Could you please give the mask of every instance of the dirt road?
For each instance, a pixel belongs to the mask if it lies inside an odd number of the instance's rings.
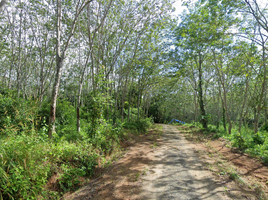
[[[163,143],[166,144],[156,150],[155,155],[158,158],[152,164],[146,176],[142,177],[142,188],[141,199],[180,199],[182,200],[187,199],[216,199],[214,200],[228,199],[224,193],[224,185],[217,181],[210,172],[204,169],[204,164],[194,151],[191,144],[187,141],[184,138],[175,127],[167,125],[163,125],[163,130],[165,134],[163,134]]]
[[[155,200],[159,199],[163,200],[168,199],[184,200],[189,199],[201,200],[244,199],[258,199],[251,195],[251,191],[248,191],[239,186],[237,187],[235,182],[227,177],[213,174],[212,170],[208,170],[209,168],[208,163],[216,161],[218,157],[211,157],[207,156],[207,152],[202,144],[194,144],[186,140],[183,134],[179,132],[176,127],[169,125],[163,125],[163,135],[160,130],[155,129],[144,135],[136,136],[131,145],[127,153],[119,160],[113,164],[99,177],[93,180],[86,186],[72,194],[65,195],[64,199],[87,200],[87,199],[106,200],[129,200],[140,199],[144,200],[151,199]]]

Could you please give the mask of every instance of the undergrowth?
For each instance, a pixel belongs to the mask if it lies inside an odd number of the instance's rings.
[[[124,122],[118,121],[114,124],[100,116],[98,123],[94,130],[94,134],[92,134],[90,122],[85,118],[81,118],[81,132],[77,133],[75,129],[75,110],[73,106],[65,100],[60,100],[57,112],[57,134],[53,134],[53,139],[49,139],[47,134],[48,130],[47,122],[48,116],[47,101],[40,106],[37,101],[20,99],[14,100],[8,97],[5,97],[0,94],[0,193],[0,200],[19,199],[59,199],[65,192],[75,190],[85,182],[85,179],[93,176],[97,165],[105,166],[109,161],[105,158],[115,152],[120,150],[120,142],[126,138],[129,131],[128,129],[134,130],[138,133],[145,132],[152,124],[150,119],[142,119],[138,121],[130,122]]]
[[[232,133],[228,134],[226,130],[225,131],[223,126],[221,126],[217,127],[213,125],[208,125],[208,129],[207,130],[203,130],[200,124],[187,124],[184,126],[189,127],[195,127],[200,131],[198,132],[202,132],[205,134],[210,134],[211,139],[216,139],[222,137],[230,141],[233,148],[234,147],[239,149],[239,150],[249,154],[253,156],[261,158],[261,159],[264,163],[268,164],[268,132],[265,130],[261,129],[255,134],[253,130],[251,129],[246,127],[242,127],[240,133],[236,127],[232,129]]]

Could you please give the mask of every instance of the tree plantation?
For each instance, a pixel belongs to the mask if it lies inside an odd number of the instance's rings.
[[[120,150],[120,143],[126,139],[129,134],[145,134],[154,123],[167,123],[174,119],[182,120],[191,126],[200,127],[204,133],[213,132],[215,137],[224,137],[232,142],[233,146],[268,162],[268,96],[267,92],[268,18],[268,2],[259,0],[200,0],[183,2],[185,9],[179,16],[174,16],[173,1],[169,0],[14,0],[0,0],[0,170],[0,199],[59,199],[65,192],[77,189],[85,178],[93,177],[95,168],[111,161]],[[58,180],[53,187],[48,184],[52,177]]]

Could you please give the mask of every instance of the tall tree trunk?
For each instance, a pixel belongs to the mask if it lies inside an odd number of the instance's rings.
[[[198,112],[198,108],[197,95],[195,89],[194,91],[194,120],[196,124],[197,120]]]
[[[18,60],[17,76],[17,96],[19,99],[20,94],[21,84],[21,43],[22,27],[22,10],[21,8],[20,15],[20,21],[19,36],[19,45]]]
[[[257,133],[258,131],[259,121],[260,115],[260,111],[261,113],[263,101],[266,95],[266,83],[267,73],[266,66],[265,49],[265,43],[263,38],[262,37],[263,42],[262,43],[262,58],[263,74],[263,79],[261,91],[259,102],[258,102],[256,110],[256,114],[254,122],[254,133]]]
[[[79,134],[80,130],[80,113],[81,99],[82,87],[83,83],[80,82],[79,84],[79,88],[77,102],[77,110],[76,108],[77,112],[77,131]]]
[[[48,137],[51,138],[52,138],[52,133],[56,132],[55,131],[56,110],[56,104],[59,91],[60,80],[61,76],[64,58],[61,54],[61,29],[62,15],[61,4],[61,0],[57,0],[57,34],[56,38],[57,42],[56,53],[56,68],[57,68],[54,85],[53,84],[52,98],[50,108],[49,124]]]
[[[134,79],[133,77],[131,83],[130,87],[129,98],[128,113],[128,119],[127,119],[129,123],[130,119],[131,106],[132,102],[132,93],[133,79]]]
[[[248,79],[248,75],[246,78],[246,85],[244,97],[243,99],[244,99],[240,114],[239,125],[239,132],[241,132],[241,129],[244,116],[244,109],[246,105],[247,99],[248,93],[247,95],[248,91],[248,81],[249,83]]]
[[[221,91],[220,83],[218,83],[219,89],[219,96],[221,100],[222,106],[222,118],[224,130],[227,131],[226,124],[226,119],[225,115],[226,117],[226,112],[222,96]]]
[[[137,106],[138,111],[137,115],[137,119],[139,122],[140,118],[140,98],[141,94],[140,83],[140,78],[138,82],[138,87],[139,91],[138,91]]]
[[[147,118],[150,116],[148,115],[151,101],[150,95],[149,95],[147,103],[146,116]]]
[[[222,82],[223,90],[223,99],[226,115],[229,126],[228,129],[228,133],[231,134],[232,124],[230,116],[228,111],[227,100],[226,94],[226,90],[224,82]]]
[[[70,32],[62,52],[61,51],[61,35],[62,15],[62,7],[61,0],[57,0],[57,12],[56,10],[57,16],[57,26],[56,47],[56,66],[57,70],[56,72],[55,79],[53,87],[51,104],[50,109],[49,123],[49,127],[48,134],[49,138],[52,138],[52,133],[55,132],[56,109],[56,104],[59,91],[60,81],[62,70],[63,65],[66,53],[67,50],[70,44],[70,42],[74,34],[75,26],[78,18],[81,12],[92,0],[89,0],[85,2],[81,5],[77,5],[76,9],[76,13],[71,26]]]
[[[140,118],[140,89],[139,91],[137,101],[137,110],[138,108],[137,119],[139,122]]]
[[[122,103],[121,107],[122,105],[121,112],[121,120],[123,123],[124,119],[124,112],[125,98],[127,88],[128,76],[127,74],[126,79],[126,80],[123,93],[122,96]]]
[[[202,64],[201,53],[199,53],[199,62],[198,71],[199,75],[198,73],[199,78],[198,83],[199,102],[200,109],[201,113],[201,122],[204,129],[207,129],[207,118],[205,109],[203,99],[203,92],[202,85],[203,81],[202,76]]]
[[[81,97],[83,85],[84,78],[85,74],[85,70],[88,63],[89,57],[88,57],[83,69],[81,77],[79,84],[78,96],[77,101],[77,132],[80,132],[80,113],[81,101]]]
[[[221,106],[221,100],[220,95],[217,95],[217,100],[218,110],[216,111],[218,111],[217,115],[218,113],[217,117],[218,121],[217,119],[217,129],[218,129],[220,125],[221,115],[221,111],[220,106],[221,108],[220,104]]]
[[[88,53],[86,62],[83,67],[82,69],[82,73],[79,83],[78,93],[77,102],[77,131],[79,133],[81,128],[80,125],[80,113],[81,101],[81,97],[83,85],[83,83],[85,75],[86,68],[88,64],[90,55],[90,50],[89,53]],[[79,43],[79,64],[81,67],[81,58],[80,60],[81,53],[80,40]],[[80,30],[80,25],[79,27],[79,32]]]
[[[225,78],[223,72],[221,72],[219,68],[221,67],[221,69],[223,68],[222,64],[223,62],[221,56],[220,59],[220,64],[217,64],[215,51],[213,51],[214,61],[215,61],[215,65],[219,78],[219,80],[221,84],[223,91],[222,100],[224,109],[223,112],[223,118],[225,124],[225,114],[229,125],[228,129],[228,133],[231,134],[232,126],[232,122],[229,114],[227,102],[227,98],[226,83]],[[220,93],[221,93],[221,89],[219,88]]]

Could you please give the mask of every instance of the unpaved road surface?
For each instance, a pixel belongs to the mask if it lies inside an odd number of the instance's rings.
[[[114,163],[103,173],[98,178],[94,179],[85,186],[71,194],[67,194],[62,198],[66,199],[85,200],[89,199],[102,200],[146,200],[150,199],[157,200],[173,199],[180,200],[203,200],[242,199],[260,199],[252,196],[252,192],[239,186],[232,180],[224,176],[220,176],[211,169],[207,163],[215,163],[219,156],[213,157],[207,156],[207,152],[203,145],[199,144],[195,144],[185,139],[184,135],[174,126],[163,124],[163,134],[157,129],[151,130],[148,134],[137,136],[126,154],[121,159]]]
[[[163,125],[163,143],[166,145],[159,147],[155,153],[157,158],[153,163],[152,168],[148,170],[147,176],[142,177],[142,188],[141,199],[178,199],[182,200],[195,199],[211,199],[215,200],[228,199],[224,192],[224,185],[217,181],[215,179],[211,172],[204,170],[204,164],[194,151],[191,144],[187,141],[184,138],[175,127],[167,125]]]

